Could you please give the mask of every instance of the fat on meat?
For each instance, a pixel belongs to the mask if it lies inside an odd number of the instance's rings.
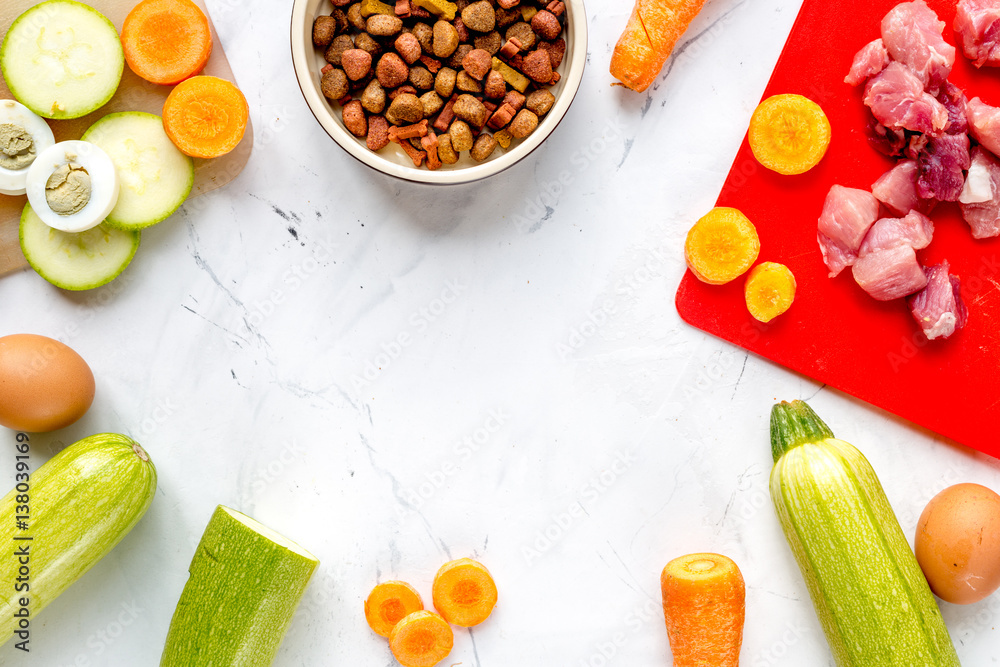
[[[917,153],[918,175],[916,181],[916,188],[918,196],[925,199],[935,199],[941,201],[957,201],[962,191],[965,180],[964,170],[970,168],[970,141],[967,134],[947,134],[937,137],[929,137],[924,148]]]
[[[871,113],[870,108],[866,134],[869,145],[877,151],[887,156],[894,157],[903,155],[909,141],[905,130],[888,128],[880,123]]]
[[[978,145],[972,152],[971,164],[959,201],[959,205],[963,218],[970,227],[973,238],[982,239],[1000,236],[1000,162],[991,154]]]
[[[883,174],[872,186],[872,194],[894,214],[902,216],[912,210],[916,210],[926,214],[933,208],[935,201],[921,198],[917,193],[916,181],[918,173],[917,160],[900,160],[894,167]]]
[[[956,54],[955,47],[944,41],[943,32],[945,25],[923,0],[897,4],[885,15],[881,24],[881,36],[890,57],[906,66],[916,74],[924,88],[934,91],[946,80],[954,64]]]
[[[904,244],[888,249],[869,253],[858,258],[852,268],[853,276],[858,285],[876,300],[887,301],[908,296],[924,288],[927,283],[927,278],[917,259],[913,248]]]
[[[858,256],[858,252],[870,228],[878,217],[879,207],[878,201],[871,193],[864,190],[837,185],[833,185],[827,194],[818,223],[817,238],[824,261],[830,270],[830,277],[836,276],[845,268],[852,265]]]
[[[948,124],[948,111],[942,103],[932,95],[925,91],[920,80],[909,68],[898,62],[890,62],[886,68],[868,81],[865,89],[864,102],[870,109],[877,121],[889,129],[903,129],[935,135],[941,134]]]
[[[965,55],[976,67],[1000,65],[1000,4],[995,0],[958,0],[953,26]]]
[[[855,56],[848,74],[844,80],[848,85],[856,86],[882,71],[890,62],[889,55],[881,38],[877,38],[864,46]]]
[[[926,216],[914,210],[900,218],[881,218],[873,224],[864,240],[852,269],[856,282],[875,299],[884,301],[904,297],[914,293],[925,287],[927,279],[916,257],[915,250],[927,247],[933,239],[933,222]]]
[[[924,268],[927,279],[927,286],[907,300],[914,318],[920,326],[925,336],[930,340],[949,337],[956,331],[964,327],[968,319],[968,310],[961,296],[960,278],[950,274],[950,265],[946,259],[941,264]]]

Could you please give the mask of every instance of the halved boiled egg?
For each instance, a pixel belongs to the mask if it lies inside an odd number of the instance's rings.
[[[57,143],[41,153],[29,169],[26,187],[26,194],[33,210],[46,225],[64,232],[79,233],[98,226],[117,204],[120,188],[118,173],[111,159],[101,148],[89,142],[76,140]]]
[[[9,195],[21,195],[25,193],[27,174],[31,165],[44,150],[52,146],[55,142],[52,130],[43,119],[18,102],[4,99],[0,101],[0,194]]]

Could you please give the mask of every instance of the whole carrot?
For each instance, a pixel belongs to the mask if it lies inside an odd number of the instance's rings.
[[[668,563],[661,574],[661,587],[664,613],[674,667],[738,667],[745,615],[745,584],[740,570],[731,559],[715,553],[696,553],[676,558]]]
[[[610,73],[625,86],[640,93],[654,81],[679,39],[702,8],[706,0],[637,0],[624,31],[616,45],[611,60]]]

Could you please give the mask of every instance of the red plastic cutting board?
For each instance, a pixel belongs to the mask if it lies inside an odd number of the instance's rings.
[[[1000,457],[1000,329],[1000,240],[975,241],[954,204],[942,204],[931,214],[936,226],[933,244],[919,254],[925,265],[947,260],[962,279],[962,293],[971,313],[968,326],[947,340],[926,341],[902,300],[884,303],[873,300],[855,284],[849,270],[830,280],[816,243],[816,223],[827,191],[833,183],[866,189],[895,162],[869,148],[865,134],[866,112],[861,101],[862,91],[842,83],[857,49],[878,36],[881,19],[897,2],[882,0],[856,1],[805,0],[764,95],[798,92],[819,102],[831,121],[833,137],[827,154],[818,167],[800,176],[780,176],[758,165],[744,139],[718,200],[718,205],[738,207],[756,224],[761,241],[760,260],[787,263],[798,280],[797,298],[789,311],[767,325],[756,322],[746,311],[742,278],[722,287],[703,284],[688,271],[679,287],[675,301],[681,317],[694,326],[992,456]],[[1000,106],[1000,69],[975,70],[959,51],[950,80],[987,103]],[[947,24],[944,37],[953,44],[954,0],[928,3]]]

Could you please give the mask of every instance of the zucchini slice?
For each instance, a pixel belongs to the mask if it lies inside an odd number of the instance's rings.
[[[101,107],[109,101],[118,88],[124,68],[124,53],[117,31],[109,19],[92,7],[74,0],[48,0],[27,10],[13,22],[0,47],[0,69],[10,90],[17,100],[36,114],[51,119],[68,119],[81,117]]]

